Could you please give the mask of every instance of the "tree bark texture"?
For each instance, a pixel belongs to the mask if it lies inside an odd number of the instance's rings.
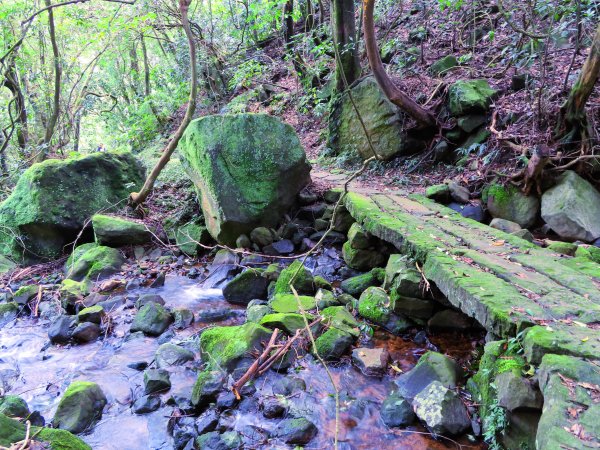
[[[351,85],[360,75],[360,65],[355,38],[356,34],[356,30],[354,8],[354,4],[353,0],[332,0],[332,14],[335,39],[334,44],[336,45],[338,57],[336,63],[336,88],[338,92],[344,92],[346,85]]]

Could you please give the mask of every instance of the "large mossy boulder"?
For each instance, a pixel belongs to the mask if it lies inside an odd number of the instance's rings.
[[[475,80],[460,80],[451,85],[448,92],[449,100],[449,109],[451,114],[456,117],[471,113],[486,112],[490,107],[496,91],[490,87],[487,81],[483,79]]]
[[[127,245],[141,245],[150,242],[152,235],[151,231],[145,226],[143,222],[125,218],[101,214],[97,214],[92,217],[92,223],[97,244],[113,247],[117,247]]]
[[[208,231],[219,242],[233,246],[239,235],[248,233],[258,226],[274,227],[287,210],[292,206],[299,191],[310,182],[310,166],[306,159],[306,155],[293,128],[274,117],[261,114],[239,114],[235,115],[213,115],[194,120],[188,127],[178,147],[184,168],[194,183],[203,210]]]
[[[64,246],[75,239],[87,220],[98,211],[105,210],[112,205],[117,206],[127,200],[129,193],[139,188],[144,180],[144,169],[131,153],[97,153],[87,156],[62,160],[51,159],[32,166],[23,173],[12,193],[0,206],[0,253],[15,260],[34,260],[55,258],[61,255]]]
[[[492,217],[507,220],[515,223],[524,228],[528,228],[534,225],[539,215],[540,206],[540,202],[538,198],[532,195],[526,196],[517,188],[513,186],[504,187],[498,184],[492,184],[484,190],[484,197],[486,201],[488,209]]]
[[[67,278],[76,281],[89,280],[96,281],[100,279],[114,274],[120,271],[125,259],[117,249],[100,245],[93,243],[79,245],[68,259],[65,265],[65,271]]]
[[[102,390],[95,382],[75,381],[69,385],[58,405],[53,421],[53,425],[57,428],[63,429],[76,434],[84,432],[93,426],[97,421],[101,419],[103,409],[106,405],[107,401],[106,397]]]
[[[557,184],[542,195],[542,218],[558,235],[566,239],[580,240],[590,242],[600,238],[600,193],[588,182],[572,171],[566,171],[559,179]]]
[[[368,77],[351,89],[352,100],[347,92],[336,100],[331,109],[329,121],[329,145],[337,155],[344,154],[357,155],[364,159],[373,156],[362,125],[354,106],[360,111],[361,118],[369,134],[371,142],[378,155],[387,160],[397,156],[405,156],[418,152],[424,148],[424,142],[409,137],[405,129],[406,116],[386,98],[373,78]]]
[[[53,450],[91,450],[90,446],[69,432],[64,430],[48,428],[44,428],[33,426],[29,431],[29,436],[32,440],[27,448],[47,448]],[[24,441],[27,435],[27,425],[0,413],[0,446],[8,448],[15,448],[12,444]],[[43,447],[33,443],[41,443]]]

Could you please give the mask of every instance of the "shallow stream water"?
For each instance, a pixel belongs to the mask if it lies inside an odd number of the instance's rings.
[[[151,364],[160,339],[129,334],[129,328],[136,311],[128,305],[123,305],[109,313],[114,319],[114,331],[104,339],[84,345],[54,346],[48,344],[47,320],[24,318],[0,330],[0,379],[2,392],[23,396],[32,411],[37,410],[50,422],[64,389],[74,380],[94,381],[100,385],[109,400],[102,419],[89,434],[81,436],[93,449],[104,450],[172,449],[173,443],[168,424],[174,407],[164,406],[151,414],[135,415],[131,409],[131,403],[143,393],[143,372],[129,368],[129,364],[143,361]],[[380,404],[393,388],[394,376],[389,374],[380,378],[364,375],[346,360],[330,367],[340,394],[340,410],[338,434],[341,449],[440,449],[457,447],[452,442],[434,440],[420,426],[391,430],[383,424],[379,415]],[[227,303],[218,289],[206,289],[198,282],[185,277],[168,276],[164,287],[156,289],[141,288],[127,293],[131,297],[144,293],[160,294],[170,308],[184,307],[193,310],[197,321],[189,328],[176,331],[170,342],[177,343],[186,341],[186,347],[196,351],[197,359],[192,366],[170,369],[172,389],[161,396],[164,404],[171,396],[189,396],[200,364],[195,339],[204,328],[214,325],[232,325],[244,322],[244,310]],[[310,357],[304,357],[290,372],[305,381],[307,389],[290,395],[289,406],[316,424],[319,432],[306,448],[332,448],[336,427],[333,388],[324,368]],[[272,395],[272,385],[285,375],[271,370],[256,381],[257,394],[243,400],[238,408],[222,413],[230,425],[249,439],[246,448],[292,448],[276,442],[267,442],[260,430],[271,430],[279,420],[265,419],[259,410],[257,399]],[[405,372],[415,365],[419,357],[433,345],[452,356],[463,359],[473,350],[469,336],[429,336],[430,342],[421,344],[378,331],[368,345],[387,348],[397,368]],[[462,438],[463,448],[481,448],[480,444],[473,444]]]

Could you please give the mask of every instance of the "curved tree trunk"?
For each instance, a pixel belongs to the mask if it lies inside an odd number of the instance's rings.
[[[284,6],[284,21],[283,25],[284,31],[284,41],[287,49],[291,48],[291,44],[293,36],[294,30],[293,32],[294,23],[293,16],[294,0],[287,0]]]
[[[596,31],[590,50],[590,52],[572,89],[565,103],[561,108],[557,128],[557,137],[562,139],[566,143],[587,139],[587,119],[585,106],[594,88],[594,86],[600,75],[600,24]]]
[[[197,86],[198,82],[197,78],[196,59],[196,49],[193,36],[188,19],[188,13],[191,0],[179,0],[179,7],[181,14],[182,25],[188,41],[190,61],[190,92],[187,109],[184,117],[180,125],[165,148],[161,157],[149,175],[139,193],[131,193],[130,198],[130,202],[134,205],[139,205],[144,202],[152,190],[155,182],[162,170],[170,159],[186,129],[192,119],[196,106]]]
[[[354,0],[332,0],[332,10],[333,30],[335,39],[334,44],[337,48],[336,75],[336,90],[343,93],[346,85],[351,85],[360,75],[360,65],[355,38],[356,36],[356,29],[354,11]]]
[[[3,85],[11,91],[15,100],[16,120],[17,129],[16,129],[18,145],[22,152],[25,151],[28,139],[28,135],[27,112],[26,108],[25,97],[21,88],[20,82],[17,70],[15,65],[14,58],[12,58],[8,61],[6,71],[4,75],[4,79],[0,86]]]
[[[379,86],[389,100],[399,107],[417,121],[421,125],[428,127],[438,126],[437,120],[433,114],[419,105],[395,85],[389,77],[386,72],[380,57],[380,52],[377,44],[375,32],[373,15],[375,0],[364,0],[364,25],[365,45],[369,62],[375,78]]]
[[[48,8],[48,14],[49,34],[51,42],[53,54],[54,85],[53,102],[52,111],[47,123],[44,136],[41,143],[44,147],[40,152],[36,158],[36,161],[42,161],[46,156],[48,147],[53,136],[60,111],[61,80],[62,72],[62,67],[60,61],[60,56],[56,37],[56,33],[53,13],[53,9],[50,0],[45,0],[46,7]]]

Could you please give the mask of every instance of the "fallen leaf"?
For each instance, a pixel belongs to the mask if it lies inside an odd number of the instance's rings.
[[[497,240],[499,241],[495,241],[491,244],[494,246],[502,246],[506,243],[505,242],[504,240]]]

